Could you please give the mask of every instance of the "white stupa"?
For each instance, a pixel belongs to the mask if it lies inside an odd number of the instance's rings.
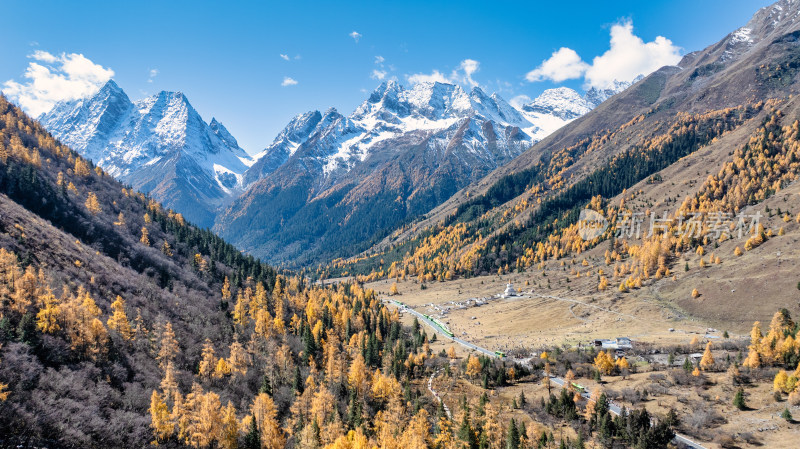
[[[511,283],[507,283],[506,289],[505,290],[502,296],[508,298],[506,297],[511,297],[519,295]]]

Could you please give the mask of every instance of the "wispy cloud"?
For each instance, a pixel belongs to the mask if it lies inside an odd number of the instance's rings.
[[[532,100],[529,96],[525,95],[517,95],[509,100],[509,104],[516,108],[521,108],[524,104],[529,104]]]
[[[375,64],[380,65],[381,65],[385,62],[385,58],[382,56],[379,55],[375,56]]]
[[[462,84],[472,87],[476,87],[480,84],[472,78],[472,75],[478,71],[480,67],[480,63],[478,61],[471,59],[464,59],[461,63],[458,69],[454,70],[451,75],[451,79]]]
[[[556,82],[560,82],[581,77],[588,70],[589,65],[582,61],[579,55],[573,50],[569,48],[563,47],[552,53],[549,59],[545,60],[535,69],[526,74],[526,80],[533,82],[548,80]]]
[[[289,61],[290,59],[290,57],[288,55],[284,54],[280,54],[280,58],[285,59],[283,60]]]
[[[289,86],[293,86],[298,84],[298,81],[290,77],[284,77],[283,82],[282,80],[281,86],[285,87]]]
[[[349,33],[349,36],[354,39],[354,40],[357,44],[362,36],[362,35],[356,31],[351,31],[353,32]]]
[[[374,69],[371,74],[370,77],[377,80],[382,80],[386,77],[387,73],[386,71],[378,70],[379,69]]]
[[[451,81],[438,70],[434,70],[432,73],[428,74],[420,73],[414,74],[407,76],[408,81],[411,85],[425,82],[434,82],[447,83]]]
[[[81,54],[74,53],[55,55],[39,49],[27,56],[35,61],[30,62],[23,76],[29,81],[20,83],[14,80],[9,80],[4,83],[3,93],[22,107],[25,111],[34,116],[39,115],[50,110],[56,102],[72,100],[89,96],[95,93],[109,80],[114,76],[114,71],[93,62]]]
[[[410,84],[417,84],[421,82],[429,82],[452,83],[460,84],[467,87],[476,87],[480,84],[473,79],[473,74],[480,70],[480,62],[472,59],[466,59],[461,62],[457,68],[453,70],[449,76],[437,70],[433,70],[430,74],[420,73],[405,76]]]
[[[157,69],[150,69],[149,73],[149,77],[147,81],[148,83],[152,83],[154,82],[154,78],[159,74],[159,70]]]
[[[612,87],[615,80],[629,81],[640,75],[647,75],[665,65],[676,65],[680,60],[680,47],[676,46],[668,39],[659,35],[652,42],[645,42],[633,33],[633,23],[628,20],[612,25],[610,32],[610,48],[601,55],[594,57],[591,64],[585,63],[573,49],[562,47],[525,76],[531,82],[546,80],[560,82],[569,79],[583,78],[586,86],[605,88]]]

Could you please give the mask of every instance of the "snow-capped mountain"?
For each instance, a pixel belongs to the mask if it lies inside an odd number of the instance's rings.
[[[517,109],[497,94],[488,95],[478,87],[467,91],[458,85],[434,82],[417,84],[407,89],[393,80],[381,84],[347,117],[332,108],[324,112],[312,111],[296,116],[245,173],[244,178],[248,190],[218,215],[214,229],[244,250],[273,261],[300,263],[349,250],[408,219],[426,213],[465,186],[512,159],[554,130],[590,111],[595,106],[573,90],[564,88],[548,90],[531,103]]]
[[[325,175],[349,170],[356,163],[364,161],[368,156],[372,147],[385,140],[398,138],[409,133],[418,134],[417,140],[422,139],[424,134],[451,128],[462,119],[472,116],[483,122],[488,121],[498,125],[497,131],[508,126],[530,127],[531,123],[519,112],[497,95],[488,96],[478,88],[467,94],[460,86],[438,83],[421,83],[408,90],[392,80],[380,85],[350,116],[344,117],[333,108],[325,112],[312,111],[296,116],[265,150],[256,156],[257,162],[245,173],[245,183],[249,184],[270,174],[287,161],[305,143],[313,136],[319,136],[313,141]],[[520,136],[522,141],[532,143],[530,136]],[[333,126],[340,130],[329,129]]]
[[[447,130],[466,117],[474,116],[477,120],[497,125],[493,131],[495,135],[503,135],[502,129],[511,126],[521,130],[518,140],[532,144],[542,139],[557,129],[588,112],[610,96],[627,88],[634,82],[616,82],[614,88],[601,90],[593,88],[582,96],[572,89],[563,87],[547,90],[531,102],[515,108],[497,94],[487,95],[478,87],[467,93],[458,85],[442,83],[420,83],[407,90],[394,81],[384,82],[346,119],[347,123],[343,128],[348,133],[326,140],[332,147],[318,151],[325,160],[323,174],[350,169],[353,165],[366,159],[371,147],[385,140],[394,139],[406,134]],[[330,125],[332,121],[322,121],[323,115],[319,110],[297,115],[265,150],[254,157],[258,161],[244,174],[245,185],[249,185],[273,172],[289,160],[290,156],[313,135]]]
[[[164,204],[181,212],[189,219],[202,226],[211,225],[216,208],[241,186],[243,173],[253,162],[223,125],[213,118],[209,125],[201,117],[181,92],[164,92],[133,102],[113,81],[109,81],[92,97],[56,104],[52,110],[39,118],[40,122],[57,138],[102,167],[112,175],[140,190],[150,193]]]
[[[638,82],[644,78],[644,76],[640,75],[631,81],[622,81],[614,80],[613,86],[609,88],[601,89],[594,87],[590,88],[585,94],[584,98],[592,108],[596,107],[610,97],[625,90],[632,85]]]

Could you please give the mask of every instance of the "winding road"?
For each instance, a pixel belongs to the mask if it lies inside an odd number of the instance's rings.
[[[492,357],[498,357],[495,352],[466,341],[456,337],[451,337],[443,332],[440,327],[427,318],[421,313],[405,305],[399,306],[393,302],[388,300],[383,300],[387,303],[398,307],[403,311],[410,313],[426,324],[436,332],[467,348]],[[705,447],[685,436],[676,433],[673,442],[682,447],[693,449],[706,449]],[[542,295],[536,295],[536,296],[581,304],[616,314],[638,319],[634,316],[617,312],[590,304],[564,298]],[[428,383],[428,388],[434,397],[443,404],[448,417],[450,417],[450,411],[444,403],[439,395],[432,387],[433,379],[441,370],[440,368],[430,376]],[[621,412],[621,408],[613,402],[609,402],[609,411],[618,416]],[[564,379],[559,377],[551,376],[551,381],[563,388],[565,383]],[[584,392],[580,395],[588,400],[590,396],[589,392]]]

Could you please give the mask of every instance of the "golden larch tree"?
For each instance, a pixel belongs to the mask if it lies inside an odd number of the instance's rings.
[[[150,412],[151,418],[151,424],[155,437],[155,443],[161,443],[167,441],[174,433],[175,425],[171,418],[167,405],[159,393],[154,389],[151,396]]]
[[[220,447],[223,449],[234,449],[238,448],[238,441],[240,424],[236,417],[236,409],[229,400],[222,412],[221,433],[219,440]]]
[[[167,322],[164,326],[163,330],[161,333],[160,346],[157,358],[159,365],[162,369],[166,368],[168,362],[173,362],[179,351],[179,346],[172,326],[170,322]]]
[[[45,294],[40,297],[42,307],[38,312],[36,316],[37,320],[37,328],[44,333],[55,333],[61,329],[59,322],[62,316],[61,306],[58,300],[48,287]]]
[[[222,298],[225,302],[226,301],[230,300],[232,296],[231,291],[231,287],[230,282],[228,276],[225,276],[222,288],[221,287]]]
[[[125,303],[121,296],[117,295],[116,300],[111,303],[112,313],[107,322],[108,328],[117,331],[126,341],[132,339],[133,335],[133,331],[131,327],[125,311]]]
[[[198,367],[198,375],[202,378],[209,378],[212,374],[216,366],[216,362],[215,353],[212,342],[208,337],[204,342],[201,354],[201,360]]]
[[[480,373],[482,368],[480,361],[477,357],[470,355],[468,360],[466,369],[466,373],[469,377],[474,378]]]
[[[594,365],[597,370],[601,373],[605,375],[611,374],[614,370],[615,364],[612,356],[608,352],[604,351],[600,351],[594,360]]]
[[[85,206],[92,215],[96,215],[102,211],[100,204],[97,197],[94,193],[90,192],[85,203]]]
[[[262,447],[267,448],[279,448],[284,446],[285,442],[283,432],[276,419],[277,411],[274,403],[271,397],[265,393],[260,393],[255,397],[251,406],[251,412],[253,417],[256,421],[257,426],[260,431]]]
[[[172,257],[173,256],[173,252],[171,247],[168,241],[165,239],[161,247],[161,252],[168,257]]]
[[[699,365],[701,369],[705,370],[709,370],[714,366],[715,362],[711,350],[712,345],[710,341],[707,344]]]

